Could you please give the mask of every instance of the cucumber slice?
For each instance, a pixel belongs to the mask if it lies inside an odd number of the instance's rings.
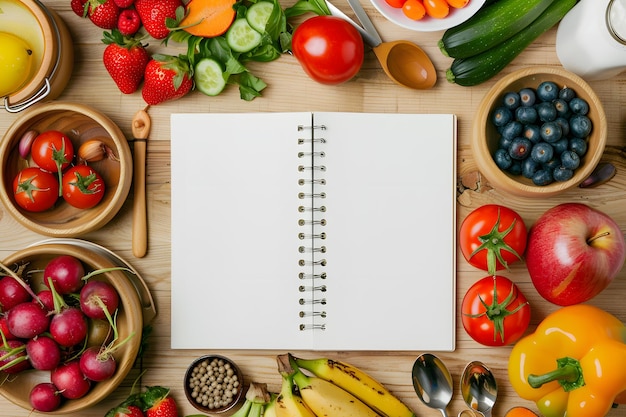
[[[274,7],[274,3],[266,1],[261,1],[250,6],[246,14],[246,18],[251,27],[260,33],[264,33],[266,25],[273,11]]]
[[[226,40],[231,49],[237,52],[241,52],[242,53],[250,51],[260,44],[263,36],[249,24],[246,18],[237,18],[226,33]]]
[[[210,58],[204,58],[197,63],[194,70],[194,79],[197,89],[208,96],[216,96],[225,88],[226,82],[221,66],[218,62]]]

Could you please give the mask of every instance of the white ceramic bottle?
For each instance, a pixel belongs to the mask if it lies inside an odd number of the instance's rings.
[[[560,22],[557,30],[556,45],[557,56],[564,68],[577,74],[587,80],[595,80],[608,79],[616,76],[626,70],[626,0],[581,0]]]

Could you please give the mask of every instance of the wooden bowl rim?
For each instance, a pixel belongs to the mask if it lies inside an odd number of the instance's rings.
[[[75,400],[64,400],[58,409],[45,414],[62,414],[76,412],[92,406],[104,399],[116,389],[124,380],[132,368],[140,348],[143,328],[143,317],[141,313],[141,304],[137,292],[122,271],[111,271],[104,273],[110,282],[114,284],[120,295],[120,300],[124,309],[126,320],[135,331],[135,335],[123,347],[125,360],[118,362],[118,367],[115,374],[110,380],[94,383],[86,396]],[[86,248],[67,244],[43,244],[41,245],[28,247],[13,253],[3,260],[3,264],[8,266],[23,259],[40,255],[44,256],[71,255],[76,257],[93,269],[108,268],[116,266],[106,258]],[[13,403],[27,410],[33,409],[27,397],[19,396],[6,390],[7,381],[0,386],[0,394]],[[29,370],[23,372],[41,372],[39,371]]]
[[[100,228],[110,221],[118,212],[126,199],[130,190],[133,174],[133,162],[129,145],[123,132],[108,116],[92,107],[78,103],[58,101],[53,101],[45,103],[39,103],[18,116],[5,133],[0,144],[0,156],[6,155],[9,151],[12,137],[33,119],[48,112],[71,111],[79,113],[93,120],[104,128],[110,135],[118,150],[120,161],[120,181],[110,201],[108,206],[102,206],[92,220],[70,227],[65,227],[61,224],[57,227],[52,227],[39,224],[26,217],[16,208],[3,184],[5,183],[5,175],[4,170],[0,168],[0,200],[13,217],[21,224],[31,230],[52,237],[73,237],[85,234]]]
[[[472,153],[482,174],[489,180],[496,189],[527,197],[550,197],[558,194],[579,184],[590,175],[602,157],[607,139],[608,129],[605,111],[595,91],[579,76],[560,67],[534,66],[517,70],[505,76],[493,85],[491,89],[486,93],[479,106],[473,122],[471,143]],[[563,182],[554,182],[545,186],[537,186],[522,183],[500,170],[494,162],[486,140],[485,128],[494,104],[507,91],[507,87],[520,79],[527,77],[545,75],[569,79],[579,89],[583,89],[590,101],[590,111],[598,113],[593,119],[593,130],[591,134],[597,141],[595,146],[596,152],[585,154],[585,165],[577,170],[570,180]]]

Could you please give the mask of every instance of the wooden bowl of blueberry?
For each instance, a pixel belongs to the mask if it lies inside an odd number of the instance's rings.
[[[514,195],[526,197],[550,197],[580,184],[592,173],[602,157],[607,139],[607,122],[602,104],[590,86],[580,77],[559,67],[530,67],[512,72],[497,82],[484,97],[474,118],[471,143],[472,152],[481,173],[494,188]]]

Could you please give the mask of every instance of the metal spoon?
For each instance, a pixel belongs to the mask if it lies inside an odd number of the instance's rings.
[[[497,383],[495,378],[491,371],[480,361],[473,361],[466,366],[461,377],[460,387],[462,396],[467,405],[473,410],[477,410],[486,417],[491,417],[493,407],[497,397]]]
[[[332,15],[342,18],[352,24],[361,34],[365,42],[372,48],[384,71],[391,80],[402,86],[414,89],[429,89],[435,85],[437,78],[437,73],[433,63],[424,51],[417,45],[409,41],[401,40],[390,42],[383,42],[380,36],[365,11],[359,0],[348,0],[363,28],[329,2],[327,3]]]
[[[452,398],[453,390],[453,384],[451,375],[443,362],[437,357],[431,354],[426,353],[419,356],[414,363],[412,373],[413,386],[420,400],[427,406],[435,409],[439,409],[444,417],[448,417],[446,409]]]

